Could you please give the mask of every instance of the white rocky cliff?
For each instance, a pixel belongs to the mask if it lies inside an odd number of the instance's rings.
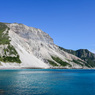
[[[9,28],[8,33],[10,41],[10,43],[16,50],[18,54],[21,61],[21,63],[20,64],[15,62],[7,62],[5,63],[1,61],[1,67],[22,67],[29,68],[27,67],[32,68],[43,68],[58,67],[63,68],[61,67],[68,68],[86,68],[86,66],[84,64],[83,60],[82,60],[79,58],[62,50],[56,45],[53,42],[53,40],[49,35],[42,31],[42,30],[31,27],[29,27],[25,25],[21,24],[14,23],[12,24],[6,24]],[[78,64],[74,61],[72,60],[77,60],[81,61],[80,64]]]

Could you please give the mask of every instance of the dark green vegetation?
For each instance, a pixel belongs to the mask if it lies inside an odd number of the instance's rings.
[[[21,63],[20,59],[19,61],[19,56],[14,57],[8,56],[2,56],[4,57],[0,57],[0,61],[5,62],[5,63],[8,62],[12,62]]]
[[[83,64],[77,60],[73,60],[73,62],[82,66],[83,66]]]
[[[9,44],[10,42],[8,35],[8,31],[9,29],[4,23],[0,23],[0,44]],[[7,30],[4,34],[4,32],[7,28]]]
[[[65,49],[61,47],[59,47],[60,49],[72,54],[80,58],[85,61],[85,65],[88,67],[95,67],[95,54],[86,49],[80,49],[75,51],[73,50]]]
[[[56,57],[52,56],[53,61],[54,60],[62,66],[68,66],[66,65],[72,66],[68,63],[63,61],[58,57]]]
[[[4,48],[4,52],[3,56],[0,56],[0,61],[7,62],[12,62],[21,63],[20,58],[19,60],[19,55],[18,55],[16,50],[15,49],[12,45],[8,44],[7,48]],[[13,55],[13,56],[12,57],[12,55]]]
[[[58,66],[55,62],[59,63],[60,64],[60,66],[67,66],[68,65],[70,67],[72,66],[68,63],[64,61],[62,61],[59,57],[54,57],[54,56],[51,56],[54,61],[48,60],[48,61],[52,66]],[[54,61],[56,61],[54,62]]]
[[[53,66],[58,66],[54,61],[48,60],[49,63]]]
[[[21,63],[20,58],[19,60],[19,56],[17,52],[13,46],[9,44],[11,43],[10,42],[8,34],[9,29],[6,25],[6,24],[0,22],[0,45],[4,45],[6,48],[5,47],[2,51],[5,53],[1,54],[0,55],[0,61],[5,62],[12,62]],[[5,33],[6,28],[7,30]],[[6,46],[7,44],[7,47]]]

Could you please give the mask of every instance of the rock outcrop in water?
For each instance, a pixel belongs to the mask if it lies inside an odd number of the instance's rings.
[[[7,38],[3,45],[2,41],[4,40],[0,41],[0,48],[1,46],[0,55],[0,67],[15,67],[32,68],[89,68],[89,67],[86,62],[78,57],[67,52],[59,48],[59,46],[55,45],[52,38],[46,33],[39,29],[31,27],[26,26],[26,25],[15,23],[10,24],[8,23],[0,23],[0,36],[2,37],[1,40]],[[3,37],[3,36],[6,32],[7,31],[6,37],[4,38]],[[1,26],[3,25],[4,27]]]

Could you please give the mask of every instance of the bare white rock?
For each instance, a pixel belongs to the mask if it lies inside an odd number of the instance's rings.
[[[9,36],[11,40],[11,43],[14,47],[18,53],[20,57],[20,59],[22,63],[21,64],[15,63],[14,66],[23,67],[33,67],[37,68],[35,67],[42,68],[48,68],[52,67],[45,59],[51,60],[54,61],[51,57],[52,56],[58,57],[62,60],[71,64],[73,69],[73,67],[76,68],[81,68],[81,66],[72,62],[69,61],[72,61],[74,58],[74,60],[78,60],[79,58],[62,50],[60,50],[58,46],[54,44],[53,39],[46,33],[39,29],[31,27],[29,27],[25,25],[21,24],[14,23],[12,24],[8,24],[6,25],[10,28],[9,32]],[[2,63],[2,66],[8,66],[10,67],[14,65],[8,64],[10,63],[6,64]],[[56,62],[56,65],[57,63],[60,67],[60,64]],[[68,68],[68,66],[65,67]],[[3,48],[2,45],[1,47]]]

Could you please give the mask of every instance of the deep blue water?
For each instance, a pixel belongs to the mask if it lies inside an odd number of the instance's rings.
[[[0,70],[0,95],[95,95],[95,70],[70,70],[64,69],[66,70],[60,69],[21,69],[19,70]]]

